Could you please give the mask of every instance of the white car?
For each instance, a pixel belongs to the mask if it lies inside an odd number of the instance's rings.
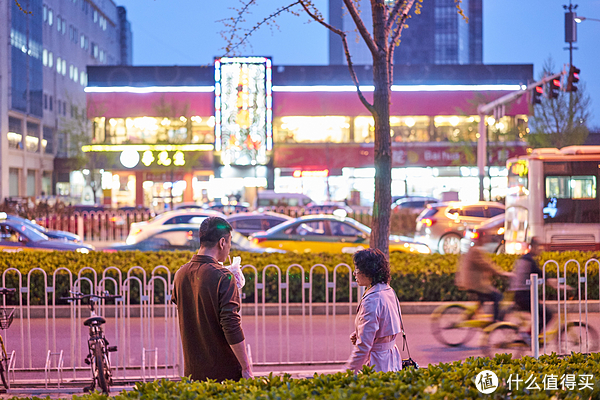
[[[147,238],[153,234],[169,226],[176,225],[186,225],[198,227],[205,219],[212,216],[216,216],[225,219],[225,215],[219,212],[211,210],[201,210],[183,209],[181,210],[167,211],[148,221],[139,222],[131,224],[129,234],[126,240],[126,244],[131,245],[135,244]]]

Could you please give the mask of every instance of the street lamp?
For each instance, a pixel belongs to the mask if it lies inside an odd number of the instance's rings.
[[[581,23],[583,21],[587,20],[600,22],[600,19],[591,18],[580,16],[575,16],[574,19],[576,23]]]

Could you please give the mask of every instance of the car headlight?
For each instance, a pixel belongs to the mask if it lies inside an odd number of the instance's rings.
[[[82,248],[78,248],[77,247],[76,252],[84,254],[87,254],[91,251],[87,248],[80,247]]]
[[[424,244],[414,243],[410,243],[409,245],[411,252],[417,252],[423,254],[429,254],[432,252],[431,251],[428,246]]]

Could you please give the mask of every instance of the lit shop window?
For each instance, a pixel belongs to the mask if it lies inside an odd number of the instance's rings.
[[[214,117],[207,117],[193,116],[188,118],[182,116],[177,119],[148,117],[128,118],[111,118],[107,120],[103,118],[94,118],[95,133],[94,142],[101,143],[119,144],[126,143],[145,143],[149,144],[162,143],[182,144],[187,143],[214,143]],[[87,74],[82,73],[82,78],[87,85]]]
[[[275,141],[281,143],[297,143],[326,142],[341,143],[349,141],[350,133],[350,118],[342,116],[326,116],[322,117],[304,116],[287,116],[283,117],[274,118],[274,131]]]

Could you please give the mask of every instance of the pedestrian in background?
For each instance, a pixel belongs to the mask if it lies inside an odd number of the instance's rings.
[[[354,347],[351,355],[346,365],[346,369],[350,369],[356,372],[360,371],[364,365],[372,366],[375,370],[385,372],[402,370],[402,364],[401,355],[395,343],[396,335],[401,332],[401,321],[399,301],[393,289],[389,286],[390,278],[390,264],[381,250],[369,248],[355,253],[353,259],[355,266],[354,275],[359,286],[367,287],[358,306],[355,322],[355,331],[351,334],[350,339]]]
[[[234,275],[221,264],[228,258],[231,245],[231,234],[232,228],[228,222],[219,217],[209,217],[202,222],[199,232],[200,248],[197,254],[177,271],[174,278],[173,302],[177,305],[184,360],[184,374],[194,380],[214,379],[220,382],[227,379],[253,378],[251,363],[246,352],[244,335],[241,324],[240,309],[240,298]]]

